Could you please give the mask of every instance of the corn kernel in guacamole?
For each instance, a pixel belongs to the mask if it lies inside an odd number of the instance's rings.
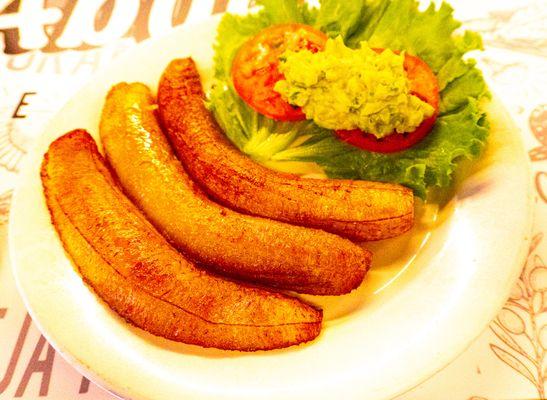
[[[410,93],[410,84],[403,66],[404,62],[404,54],[398,55],[389,50],[378,53],[371,49],[365,41],[359,49],[352,49],[345,46],[341,37],[327,41],[324,51],[315,54],[305,49],[298,52],[288,51],[282,56],[279,68],[286,78],[276,84],[275,88],[289,104],[301,107],[307,118],[324,128],[338,130],[347,130],[358,129],[381,138],[394,133],[412,132],[427,118],[434,114],[433,107]]]

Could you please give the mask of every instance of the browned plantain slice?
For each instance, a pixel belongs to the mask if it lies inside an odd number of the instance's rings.
[[[103,111],[100,128],[101,138],[107,158],[116,173],[125,192],[156,227],[179,249],[198,261],[220,272],[234,277],[309,294],[333,295],[347,293],[360,284],[370,264],[371,254],[348,240],[320,230],[291,225],[258,217],[240,214],[211,201],[190,178],[173,152],[169,143],[159,127],[153,111],[155,104],[149,89],[145,85],[137,83],[131,84],[122,83],[112,88],[107,98]]]
[[[198,72],[191,58],[172,60],[161,78],[158,94],[159,111],[167,134],[184,166],[193,179],[214,199],[238,211],[296,224],[318,228],[356,240],[379,240],[399,235],[409,230],[413,223],[413,193],[408,189],[399,185],[367,181],[303,179],[295,175],[273,171],[254,162],[229,143],[204,104],[204,95]]]
[[[206,347],[248,351],[280,348],[312,340],[320,333],[322,312],[294,298],[247,285],[242,285],[213,276],[197,268],[171,247],[123,194],[110,174],[93,140],[85,131],[77,130],[65,135],[52,143],[44,159],[41,172],[45,195],[52,219],[66,250],[80,271],[84,279],[110,307],[131,323],[154,334],[174,340]]]

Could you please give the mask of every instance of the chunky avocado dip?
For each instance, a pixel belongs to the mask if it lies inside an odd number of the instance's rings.
[[[370,48],[366,42],[362,42],[360,48],[354,49],[346,47],[341,37],[327,41],[324,51],[313,53],[308,50],[285,52],[281,59],[280,70],[286,78],[276,84],[275,88],[289,104],[301,107],[307,118],[324,128],[338,130],[349,130],[358,129],[381,138],[394,133],[413,132],[423,120],[434,114],[434,108],[410,93],[410,83],[404,69],[404,54],[397,55],[389,49],[379,53]]]

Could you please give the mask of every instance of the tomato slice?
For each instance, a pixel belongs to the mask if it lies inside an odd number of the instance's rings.
[[[336,135],[342,140],[357,147],[370,151],[384,153],[389,153],[398,152],[409,148],[421,141],[430,132],[436,121],[439,108],[439,88],[437,78],[429,66],[424,61],[417,57],[405,54],[404,67],[410,82],[411,93],[431,105],[435,110],[433,115],[422,122],[415,131],[403,134],[394,133],[383,138],[379,139],[372,134],[364,132],[358,129],[352,130],[340,130],[336,131]],[[374,49],[379,52],[384,51],[381,49]]]
[[[262,31],[243,45],[235,57],[232,68],[232,78],[235,89],[243,100],[259,113],[276,120],[283,121],[298,121],[306,118],[301,109],[291,105],[282,98],[280,94],[274,91],[274,85],[285,77],[279,70],[279,57],[287,50],[295,50],[307,49],[315,53],[323,49],[327,38],[325,34],[307,25],[294,23],[288,24],[275,25]]]

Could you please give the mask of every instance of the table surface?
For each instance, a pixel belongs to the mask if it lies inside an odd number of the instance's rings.
[[[227,11],[242,12],[249,6],[247,0],[161,0],[116,2],[114,10],[101,6],[105,0],[22,0],[18,1],[0,0],[0,82],[0,399],[80,399],[103,400],[116,398],[86,380],[57,355],[33,324],[18,294],[10,271],[7,244],[7,224],[11,194],[17,183],[21,162],[41,127],[93,73],[145,37],[166,34],[172,25],[204,18],[211,14]],[[464,27],[483,33],[486,50],[476,57],[493,79],[493,90],[498,93],[520,127],[532,162],[536,191],[536,213],[532,244],[522,274],[504,308],[477,340],[452,363],[436,375],[396,400],[444,399],[451,400],[544,399],[547,368],[547,259],[547,164],[547,8],[544,0],[451,0],[456,16],[464,22]],[[103,29],[98,35],[94,30],[94,24]]]

